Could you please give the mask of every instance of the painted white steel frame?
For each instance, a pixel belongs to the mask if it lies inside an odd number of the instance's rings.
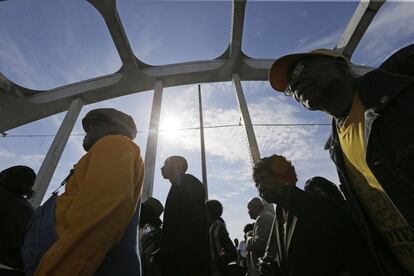
[[[159,124],[161,109],[163,86],[162,81],[156,81],[153,99],[151,114],[149,130],[147,141],[146,151],[145,158],[145,172],[143,192],[142,199],[144,201],[153,194],[153,189],[155,168],[157,147],[158,142]]]
[[[200,135],[200,144],[201,160],[202,178],[202,182],[204,186],[205,190],[205,198],[208,199],[208,190],[207,171],[206,164],[205,143],[204,126],[203,113],[202,102],[201,87],[202,86],[198,85],[198,89],[199,109],[199,115]]]
[[[233,76],[233,83],[240,112],[242,116],[242,120],[245,132],[245,136],[249,151],[249,154],[252,167],[259,161],[260,157],[260,153],[251,119],[248,108],[245,98],[239,75],[236,72]],[[264,205],[267,210],[273,213],[274,211],[273,205],[269,203],[262,199]]]
[[[240,112],[242,116],[241,116],[244,127],[246,140],[249,150],[249,154],[252,166],[253,166],[259,161],[260,157],[260,153],[256,139],[252,123],[245,98],[240,79],[239,75],[235,73],[233,76],[233,83]]]
[[[217,59],[157,66],[148,65],[138,59],[134,54],[130,46],[129,41],[116,8],[116,0],[88,0],[97,10],[104,19],[123,64],[118,72],[108,75],[91,79],[44,91],[35,91],[18,85],[7,79],[0,72],[0,133],[4,131],[68,110],[75,99],[81,99],[85,105],[125,95],[155,89],[160,82],[161,88],[190,84],[201,83],[231,81],[235,73],[239,81],[263,81],[267,80],[268,71],[273,61],[272,59],[256,59],[248,57],[241,49],[246,0],[233,0],[231,32],[229,45],[226,51]],[[361,1],[334,50],[344,53],[350,59],[354,51],[375,15],[386,0],[371,0],[369,1]],[[155,160],[157,136],[149,133],[148,145],[155,144],[147,149],[146,160],[151,159]],[[152,194],[152,187],[148,187],[153,176],[152,162],[151,166],[147,168],[147,175],[152,175],[146,182],[145,188],[148,195]],[[363,74],[372,69],[364,66],[353,65],[354,71],[358,74]],[[258,150],[254,148],[254,143],[249,143],[249,151],[253,160],[258,158]],[[157,119],[151,115],[151,121],[152,125],[158,125],[159,115]],[[59,160],[61,153],[55,151],[53,160]],[[251,128],[251,122],[244,121],[246,129]],[[41,167],[48,166],[49,161],[47,157]],[[69,124],[63,123],[62,127],[73,128]],[[246,117],[242,110],[242,118]],[[154,105],[153,109],[161,108]],[[157,105],[158,100],[153,103]],[[157,112],[153,112],[155,117]]]
[[[78,98],[73,100],[57,133],[40,168],[35,181],[33,189],[35,192],[33,196],[30,201],[32,205],[36,207],[40,205],[48,187],[56,168],[62,154],[78,117],[83,105],[82,99]]]

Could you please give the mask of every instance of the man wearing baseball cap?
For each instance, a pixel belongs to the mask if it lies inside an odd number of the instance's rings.
[[[144,173],[144,164],[140,154],[140,148],[132,141],[135,137],[137,132],[135,124],[131,116],[114,109],[103,108],[90,111],[81,121],[86,134],[83,145],[87,152],[74,167],[73,173],[69,176],[64,193],[57,197],[54,213],[55,220],[54,229],[58,237],[43,256],[37,268],[35,275],[57,275],[61,276],[70,275],[140,275],[140,267],[136,244],[139,213],[137,206],[140,199]]]
[[[319,49],[311,52],[288,55],[277,59],[270,69],[269,78],[271,86],[276,90],[292,97],[309,110],[323,111],[332,117],[332,133],[326,145],[337,167],[342,189],[359,226],[367,241],[383,275],[414,275],[414,177],[414,134],[412,123],[414,116],[414,77],[393,73],[380,69],[374,70],[361,77],[354,77],[349,62],[341,53],[326,49]]]

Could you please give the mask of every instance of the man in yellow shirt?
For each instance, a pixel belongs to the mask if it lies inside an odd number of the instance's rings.
[[[280,58],[273,64],[269,75],[270,83],[275,90],[285,92],[286,96],[291,96],[309,110],[320,110],[333,117],[332,133],[327,145],[333,160],[336,164],[342,188],[350,208],[359,225],[383,275],[414,275],[414,233],[412,227],[414,223],[414,134],[412,126],[414,115],[414,77],[392,73],[380,69],[374,70],[359,78],[353,76],[347,59],[340,53],[326,49],[319,49],[311,52],[288,55]]]
[[[68,179],[64,193],[56,198],[56,206],[54,210],[54,227],[57,237],[45,253],[37,267],[35,275],[39,276],[112,275],[140,275],[140,267],[136,244],[139,215],[139,209],[136,204],[140,201],[144,172],[144,166],[139,147],[132,141],[136,135],[137,131],[132,117],[114,109],[97,109],[89,112],[82,121],[86,134],[83,145],[87,152],[74,167],[73,172]]]

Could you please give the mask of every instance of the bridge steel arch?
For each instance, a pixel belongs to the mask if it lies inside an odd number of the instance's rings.
[[[10,129],[68,110],[74,100],[80,99],[84,105],[86,105],[113,98],[154,89],[156,84],[162,83],[162,88],[191,84],[215,82],[232,81],[235,73],[240,81],[267,81],[268,71],[274,59],[256,59],[248,56],[241,50],[246,0],[233,0],[230,39],[226,51],[216,59],[156,66],[146,64],[137,58],[134,54],[118,13],[115,0],[87,0],[102,16],[107,26],[122,62],[122,67],[115,73],[79,82],[48,90],[38,91],[20,86],[8,79],[0,72],[0,132],[4,132]],[[359,4],[334,50],[341,52],[350,60],[354,51],[374,17],[386,0],[363,0]],[[371,68],[352,64],[354,74],[361,75],[373,69]],[[249,153],[258,151],[258,149],[250,149]],[[41,184],[47,186],[49,182],[47,181]],[[249,132],[247,136],[255,135]]]

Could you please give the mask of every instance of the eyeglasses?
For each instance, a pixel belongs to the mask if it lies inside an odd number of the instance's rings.
[[[294,92],[290,84],[291,83],[295,81],[299,78],[301,73],[305,67],[303,63],[300,60],[288,76],[288,85],[284,92],[285,95],[288,96],[292,96]]]

